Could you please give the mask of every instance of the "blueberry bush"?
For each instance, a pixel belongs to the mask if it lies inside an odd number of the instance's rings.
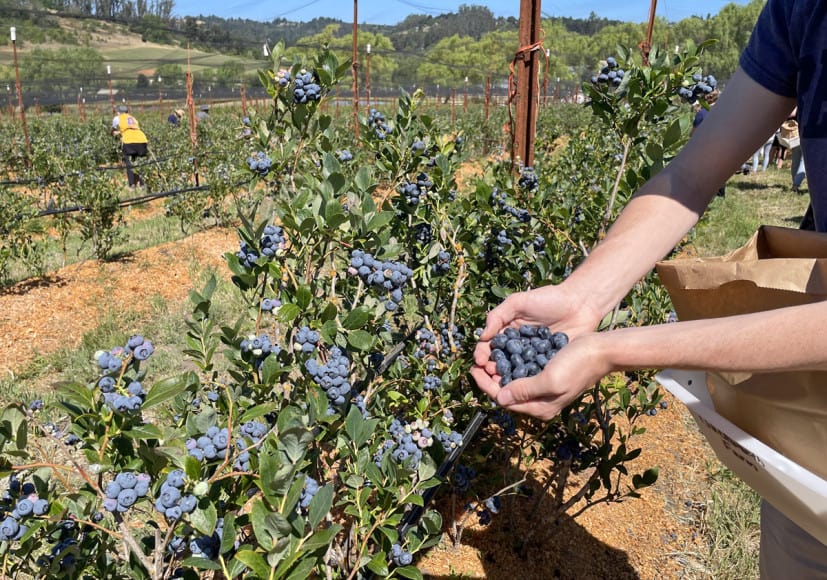
[[[135,334],[96,353],[87,375],[62,384],[55,410],[13,403],[0,416],[0,471],[7,476],[8,490],[0,504],[0,550],[4,574],[74,578],[309,578],[422,577],[414,561],[448,530],[457,542],[467,522],[489,523],[513,501],[528,501],[525,480],[510,465],[548,461],[547,475],[531,501],[553,501],[555,516],[576,515],[596,503],[635,497],[658,477],[656,470],[630,471],[642,451],[632,443],[642,429],[636,421],[659,405],[659,395],[646,376],[615,375],[596,385],[548,424],[513,416],[480,399],[466,372],[485,313],[509,293],[563,280],[601,237],[620,205],[685,139],[688,127],[678,92],[697,70],[698,54],[667,55],[654,49],[645,67],[625,51],[605,62],[607,82],[597,80],[589,92],[594,119],[563,150],[543,142],[535,165],[516,169],[494,160],[470,187],[461,188],[458,171],[467,159],[470,137],[422,112],[422,93],[402,94],[392,110],[369,110],[360,120],[360,140],[328,115],[323,104],[350,67],[325,50],[300,61],[287,63],[280,45],[260,78],[273,100],[232,130],[236,160],[206,165],[178,150],[178,176],[200,167],[215,182],[245,181],[244,187],[210,186],[211,202],[194,198],[169,211],[200,214],[232,197],[240,242],[224,254],[241,316],[228,321],[215,303],[217,280],[191,292],[192,309],[184,339],[185,371],[165,379],[152,374],[153,341]],[[496,339],[497,362],[512,379],[538,372],[567,342],[566,329],[524,327]],[[647,277],[602,325],[660,322],[670,308],[655,280]],[[438,489],[452,495],[456,509],[446,518],[428,501]],[[220,128],[206,127],[203,140],[223,141]],[[40,419],[48,410],[60,419],[48,425]]]

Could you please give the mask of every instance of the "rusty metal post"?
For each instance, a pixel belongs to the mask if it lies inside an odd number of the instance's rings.
[[[243,77],[242,79],[240,90],[241,104],[242,111],[242,115],[246,117],[247,115],[247,111],[246,92]]]
[[[648,23],[646,39],[644,40],[638,45],[641,50],[643,59],[643,63],[645,66],[649,66],[649,55],[651,50],[653,30],[657,4],[657,0],[650,0],[650,6]]]
[[[455,119],[455,110],[456,90],[451,88],[450,105],[450,118],[452,124]]]
[[[359,123],[358,119],[359,105],[358,80],[358,31],[357,27],[358,19],[358,0],[353,0],[353,18],[352,41],[352,52],[353,102],[353,116],[354,134],[357,139],[359,138]]]
[[[517,120],[514,129],[514,145],[511,154],[512,165],[516,166],[518,160],[524,167],[533,165],[534,155],[534,144],[539,93],[538,77],[539,61],[538,55],[540,38],[541,0],[521,0],[519,39],[520,49],[515,60],[515,73],[517,77]]]
[[[22,93],[22,87],[20,79],[16,46],[16,27],[10,27],[10,33],[13,49],[13,59],[15,71],[15,82],[17,95],[25,141],[27,156],[26,164],[31,163],[31,144],[27,126],[24,103]]]

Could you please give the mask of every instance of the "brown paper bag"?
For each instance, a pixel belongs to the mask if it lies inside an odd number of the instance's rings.
[[[747,244],[722,257],[682,259],[659,262],[656,270],[670,295],[679,320],[687,320],[735,315],[827,300],[827,234],[763,225]],[[753,374],[745,373],[707,373],[709,391],[717,412],[748,433],[823,478],[827,479],[827,372],[794,372]]]

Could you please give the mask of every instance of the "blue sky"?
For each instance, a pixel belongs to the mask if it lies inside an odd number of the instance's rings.
[[[265,21],[280,18],[297,21],[307,21],[320,16],[325,16],[352,22],[353,3],[347,0],[281,0],[270,2],[259,0],[175,0],[174,15],[181,16],[213,15],[229,18],[234,17]],[[460,5],[485,5],[497,16],[519,16],[520,0],[495,0],[486,2],[442,0],[358,0],[359,23],[395,24],[411,13],[436,15],[457,10]],[[647,20],[650,0],[596,0],[585,2],[572,2],[568,0],[547,0],[541,4],[544,16],[564,16],[584,18],[594,11],[598,16],[624,21],[643,22]],[[729,1],[715,0],[661,0],[657,6],[658,15],[673,22],[693,15],[704,16],[717,13]],[[736,4],[747,4],[744,0],[739,0]]]

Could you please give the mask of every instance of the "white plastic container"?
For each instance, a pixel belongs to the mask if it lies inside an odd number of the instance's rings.
[[[759,494],[798,525],[820,541],[827,544],[827,481],[784,456],[742,430],[716,412],[706,387],[706,375],[704,371],[687,371],[667,369],[655,376],[659,383],[688,407],[699,427],[721,462],[730,469]]]

